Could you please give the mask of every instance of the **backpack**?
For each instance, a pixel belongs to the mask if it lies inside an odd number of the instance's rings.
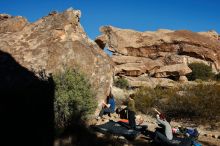
[[[128,116],[127,113],[128,115],[127,110],[125,107],[124,109],[120,107],[116,109],[116,113],[118,114],[121,119],[128,119]]]
[[[193,140],[197,140],[199,135],[199,133],[197,129],[195,128],[187,128],[189,127],[185,128],[181,127],[180,129],[179,127],[179,132],[192,139]]]
[[[195,128],[186,128],[186,135],[191,138],[196,139],[198,139],[199,133],[197,129]]]

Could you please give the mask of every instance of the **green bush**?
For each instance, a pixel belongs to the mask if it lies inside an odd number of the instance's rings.
[[[220,73],[219,73],[215,75],[215,80],[220,81]]]
[[[147,87],[140,88],[140,89],[136,91],[135,96],[136,106],[137,110],[138,110],[145,113],[149,113],[151,108],[154,107],[161,107],[161,106],[165,101],[162,99],[167,99],[175,94],[175,89],[169,89],[163,88],[159,86],[158,85],[155,89]]]
[[[137,110],[142,112],[144,113],[148,113],[149,109],[149,108],[153,107],[158,99],[154,91],[154,90],[151,89],[146,87],[142,87],[144,88],[141,88],[136,92],[134,96],[135,98],[135,105]]]
[[[114,84],[115,86],[120,88],[125,89],[129,87],[129,85],[128,81],[124,78],[119,78],[114,80]]]
[[[166,108],[166,111],[170,113],[174,116],[176,117],[195,118],[204,120],[208,121],[209,120],[215,120],[220,118],[220,112],[219,114],[220,108],[219,109],[220,99],[220,85],[214,84],[215,85],[205,84],[200,84],[196,86],[190,86],[183,89],[184,94],[180,95],[181,94],[177,94],[174,96],[169,98],[168,104]]]
[[[188,80],[193,81],[197,79],[206,80],[210,79],[212,78],[214,74],[213,74],[211,66],[205,65],[207,64],[199,63],[193,63],[189,64],[189,69],[190,67],[192,71],[193,72],[187,75]]]
[[[95,100],[94,99],[94,94],[88,81],[82,73],[80,73],[76,70],[66,70],[66,71],[60,74],[54,76],[55,86],[55,98],[54,102],[55,120],[55,124],[57,128],[64,128],[70,125],[73,120],[78,118],[85,119],[86,119],[88,115],[93,113],[97,106],[97,104]]]
[[[146,113],[151,113],[151,107],[158,107],[161,111],[174,118],[179,118],[192,119],[204,121],[209,122],[213,121],[220,120],[220,93],[220,85],[216,84],[199,84],[195,86],[186,86],[167,89],[159,88],[154,89],[150,88],[143,88],[138,90],[135,94],[136,108],[140,111]]]

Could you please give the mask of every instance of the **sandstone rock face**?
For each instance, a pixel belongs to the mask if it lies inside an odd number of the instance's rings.
[[[187,82],[188,80],[186,76],[180,76],[179,79],[180,82]]]
[[[24,18],[20,16],[13,17],[9,15],[5,14],[0,14],[0,33],[14,32],[21,31],[25,26],[29,24],[27,20]]]
[[[130,86],[132,87],[136,87],[136,88],[145,86],[147,87],[154,88],[158,85],[162,87],[173,87],[175,85],[175,81],[172,80],[167,78],[159,78],[149,77],[148,75],[144,74],[138,77],[134,77],[126,76],[125,79],[127,79],[129,83]]]
[[[219,36],[217,32],[213,30],[206,32],[199,32],[199,34],[206,36],[213,39],[218,40],[219,38]]]
[[[70,9],[62,13],[58,13],[54,12],[43,18],[33,23],[29,23],[25,18],[19,16],[17,17],[13,17],[9,15],[4,14],[0,15],[0,50],[7,53],[11,54],[14,59],[20,64],[30,70],[37,73],[42,70],[46,70],[46,74],[50,73],[54,74],[64,70],[68,67],[73,68],[78,68],[87,75],[96,91],[98,100],[105,98],[109,91],[110,87],[112,83],[113,69],[113,64],[111,60],[98,46],[98,45],[88,38],[82,27],[79,22],[81,13],[77,10]]]
[[[113,54],[112,59],[115,63],[116,64],[115,69],[115,74],[118,75],[118,74],[120,75],[137,76],[138,76],[144,73],[149,72],[160,66],[164,66],[162,65],[164,64],[162,60],[153,60],[149,58],[141,57],[129,56],[125,56],[119,55],[121,56],[114,55]]]
[[[102,35],[96,38],[96,43],[103,49],[106,45],[109,50],[113,52],[112,58],[116,65],[115,70],[115,75],[126,76],[133,86],[138,86],[141,84],[149,84],[150,82],[142,80],[139,80],[139,77],[147,73],[148,78],[169,78],[178,80],[183,81],[187,81],[186,75],[192,71],[187,65],[193,62],[201,62],[206,64],[212,66],[213,72],[220,72],[220,47],[219,36],[217,32],[213,31],[196,33],[189,31],[183,30],[177,31],[161,29],[157,31],[153,32],[150,31],[142,32],[126,29],[122,29],[110,26],[105,26],[100,28]],[[129,80],[132,76],[132,82]]]
[[[157,69],[155,73],[155,77],[159,78],[162,77],[177,76],[181,76],[186,75],[192,72],[192,70],[185,64],[173,64],[175,65],[171,65],[163,66]]]

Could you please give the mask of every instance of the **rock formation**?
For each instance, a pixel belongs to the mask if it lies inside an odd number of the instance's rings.
[[[0,50],[4,52],[9,53],[19,64],[31,71],[37,73],[43,70],[48,74],[50,73],[54,74],[64,70],[68,67],[73,68],[79,68],[83,72],[88,75],[88,77],[91,81],[91,83],[97,93],[97,97],[99,100],[105,98],[108,93],[112,82],[113,68],[111,59],[100,49],[98,45],[88,38],[82,27],[79,22],[80,16],[81,15],[80,11],[70,9],[62,13],[52,12],[48,16],[44,17],[33,23],[29,23],[26,19],[20,16],[15,17],[5,14],[0,14]]]
[[[22,30],[28,23],[29,22],[25,19],[19,16],[15,17],[11,16],[7,14],[0,14],[0,33],[16,32]]]
[[[185,30],[175,31],[162,29],[154,32],[148,31],[144,32],[140,32],[132,30],[126,29],[122,29],[110,26],[105,26],[100,29],[102,35],[97,37],[95,42],[103,49],[106,45],[110,51],[113,52],[112,58],[116,65],[115,70],[115,76],[123,76],[128,79],[128,80],[132,86],[138,86],[141,84],[152,84],[148,81],[149,79],[153,80],[158,79],[163,80],[178,80],[182,82],[187,81],[186,75],[192,71],[187,64],[194,62],[201,62],[206,64],[212,66],[213,72],[219,72],[220,68],[220,56],[217,54],[220,54],[220,43],[218,39],[218,34],[214,31],[196,33],[189,31]],[[140,76],[142,78],[140,81]]]
[[[219,36],[217,32],[213,30],[206,32],[199,32],[199,34],[203,35],[215,40],[219,40]]]

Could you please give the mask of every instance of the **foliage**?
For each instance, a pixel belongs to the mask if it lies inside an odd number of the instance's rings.
[[[220,100],[220,85],[214,84],[213,85],[209,84],[198,84],[200,85],[186,87],[184,90],[184,94],[182,95],[178,94],[174,96],[169,98],[169,101],[167,107],[167,112],[169,112],[175,116],[176,117],[185,117],[190,118],[194,117],[198,119],[212,120],[220,118],[219,108]]]
[[[136,106],[138,110],[142,112],[147,113],[151,112],[151,107],[156,107],[168,115],[174,118],[187,118],[208,121],[220,120],[220,106],[219,108],[220,102],[220,85],[218,84],[206,84],[202,83],[204,84],[199,84],[195,86],[185,86],[177,88],[168,89],[158,88],[154,89],[150,88],[143,88],[137,91],[135,95]]]
[[[193,63],[189,64],[189,69],[190,67],[192,71],[193,72],[187,75],[188,80],[195,81],[193,80],[199,79],[203,80],[207,80],[212,78],[214,74],[213,75],[211,66],[209,66],[203,63]]]
[[[219,73],[215,75],[215,80],[220,81],[220,73]]]
[[[158,99],[157,98],[157,97],[154,90],[151,89],[146,87],[144,87],[140,89],[135,93],[135,105],[137,109],[138,110],[144,113],[148,113],[149,108],[153,107]]]
[[[175,89],[165,89],[159,86],[157,86],[157,87],[153,89],[154,88],[145,87],[141,88],[135,93],[135,97],[136,105],[137,109],[142,112],[147,113],[151,110],[148,110],[152,107],[159,106],[162,104],[163,100],[160,99],[166,99],[175,94]]]
[[[119,78],[114,80],[114,84],[115,86],[120,88],[125,89],[129,87],[129,83],[128,82],[125,78],[121,77],[123,78]]]
[[[64,128],[70,125],[70,124],[74,119],[79,118],[86,119],[89,114],[93,113],[96,108],[96,102],[94,99],[94,94],[88,81],[85,77],[85,75],[81,73],[76,70],[71,70],[69,69],[64,72],[57,75],[56,74],[54,78],[55,84],[55,98],[54,103],[55,119],[55,123],[57,128]]]

